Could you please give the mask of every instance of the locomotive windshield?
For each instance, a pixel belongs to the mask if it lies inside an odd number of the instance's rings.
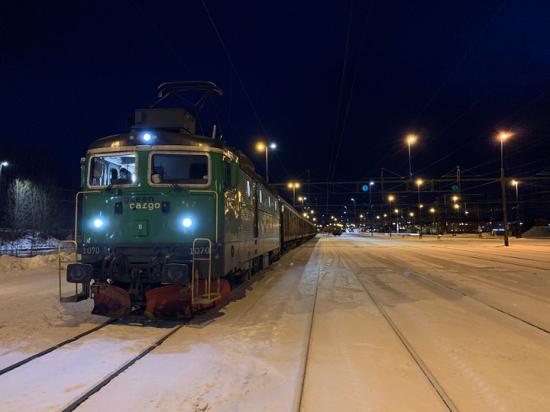
[[[154,184],[199,184],[201,185],[208,184],[209,180],[208,155],[202,154],[192,154],[187,153],[183,154],[153,154],[151,162],[151,182]]]
[[[136,179],[136,158],[135,154],[118,154],[93,156],[90,160],[89,186],[95,186],[124,185],[130,185],[134,183]]]

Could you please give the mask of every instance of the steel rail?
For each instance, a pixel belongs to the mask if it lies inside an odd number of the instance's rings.
[[[426,282],[437,286],[443,289],[448,290],[457,295],[468,298],[477,303],[487,307],[512,318],[545,333],[550,334],[550,330],[538,325],[491,304],[485,302],[475,297],[437,281],[427,277],[415,271],[410,271],[413,276]],[[389,266],[397,267],[399,270],[406,269],[398,265],[385,259],[369,255],[371,258]],[[463,275],[462,277],[479,281],[481,283],[487,284],[496,288],[507,290],[510,290],[491,283],[485,282],[474,276]],[[526,296],[526,294],[518,291],[518,294]],[[544,301],[543,299],[537,298],[537,300]]]
[[[115,378],[134,364],[139,360],[158,347],[174,334],[187,324],[188,322],[178,325],[146,348],[137,355],[126,362],[120,367],[108,375],[83,394],[62,409],[61,412],[69,412],[73,411],[77,408],[94,394],[98,392]]]
[[[307,372],[309,353],[311,345],[312,334],[315,316],[315,312],[318,293],[318,288],[321,276],[321,261],[319,256],[319,267],[318,267],[314,293],[313,302],[309,324],[307,331],[307,341],[305,345],[304,362],[300,373],[299,394],[297,398],[295,398],[294,406],[293,410],[296,412],[300,411],[302,406],[304,393],[305,383],[306,376]]]
[[[79,334],[54,345],[33,355],[23,359],[0,370],[0,376],[45,355],[68,344],[78,340],[99,330],[121,319],[110,319],[105,322],[93,328]]]
[[[365,285],[356,272],[350,269],[350,271],[356,278],[363,289],[367,294],[384,318],[403,345],[413,360],[426,378],[449,411],[454,412],[459,412],[457,407],[433,374],[411,344],[406,338],[392,318]]]

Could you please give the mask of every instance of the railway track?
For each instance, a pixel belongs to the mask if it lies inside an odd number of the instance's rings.
[[[435,376],[430,370],[426,364],[408,340],[395,322],[383,306],[360,278],[356,272],[350,269],[351,272],[369,297],[395,334],[415,363],[433,388],[440,399],[447,409],[451,412],[458,412],[458,409],[450,397],[446,392]]]
[[[92,387],[72,401],[62,409],[62,412],[72,412],[93,395],[98,392],[115,378],[153,350],[161,345],[170,337],[186,325],[185,322],[174,327],[167,333],[148,346],[126,362],[121,366],[106,376]]]
[[[546,267],[534,266],[529,264],[519,263],[502,260],[493,259],[482,256],[477,256],[470,253],[474,253],[465,249],[447,248],[446,253],[447,253],[462,257],[468,257],[474,259],[502,264],[504,264],[526,268],[546,271],[550,270]],[[526,261],[543,262],[533,259],[525,258],[514,256],[501,256],[502,259],[516,259]],[[453,253],[454,250],[461,250],[469,253],[470,254]]]
[[[482,305],[507,316],[513,319],[547,334],[550,334],[550,330],[513,314],[508,311],[486,302],[480,299],[442,283],[421,274],[416,271],[410,271],[417,278],[425,282],[436,286],[440,288],[451,292],[456,295],[470,299]],[[395,268],[400,271],[409,270],[408,268],[397,264],[392,261],[369,254],[369,257],[387,266]],[[465,278],[479,280],[475,277],[472,277],[461,275]]]
[[[119,319],[110,319],[105,322],[95,327],[74,336],[39,352],[12,364],[0,370],[0,376],[4,374],[22,366],[34,360],[44,356],[70,343],[74,342],[99,330],[109,325],[119,321]]]
[[[320,279],[321,277],[321,267],[319,266],[316,279],[314,293],[313,302],[307,335],[305,351],[305,355],[304,362],[300,375],[300,379],[298,392],[299,394],[294,404],[294,411],[299,412],[301,409],[303,400],[304,392],[305,382],[307,371],[308,361],[311,344],[312,334],[315,315],[315,311],[317,300]]]

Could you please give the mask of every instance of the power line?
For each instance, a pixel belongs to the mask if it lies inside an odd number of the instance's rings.
[[[217,27],[204,0],[201,0],[202,5],[206,13],[210,23],[215,33],[235,75],[238,81],[252,111],[262,131],[262,133],[267,134],[264,126],[252,100],[247,90],[235,64]]]

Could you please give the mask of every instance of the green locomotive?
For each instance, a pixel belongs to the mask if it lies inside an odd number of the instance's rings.
[[[233,279],[265,267],[278,258],[284,250],[315,235],[316,226],[303,217],[271,189],[255,171],[251,161],[239,151],[227,147],[223,140],[196,134],[195,117],[183,108],[136,109],[134,124],[129,132],[101,138],[92,143],[81,163],[81,191],[78,195],[75,228],[75,244],[79,253],[78,261],[67,266],[66,275],[67,282],[81,284],[82,291],[73,300],[94,297],[93,313],[114,317],[124,316],[136,307],[145,307],[147,315],[153,317],[175,317],[188,316],[194,311],[216,304],[227,297]],[[221,90],[209,82],[171,82],[159,86],[160,100],[172,94],[201,91],[206,97],[221,94]]]

